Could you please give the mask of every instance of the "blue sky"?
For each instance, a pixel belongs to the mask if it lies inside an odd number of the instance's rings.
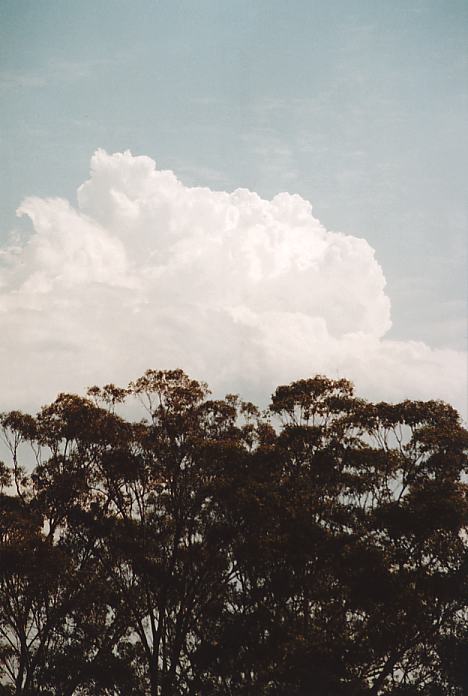
[[[394,322],[389,337],[427,341],[431,346],[465,348],[467,192],[466,188],[468,92],[468,3],[464,0],[319,0],[235,0],[158,0],[72,0],[0,0],[1,189],[0,193],[1,238],[24,223],[16,221],[15,210],[26,195],[75,197],[76,188],[88,175],[90,156],[96,148],[150,155],[160,167],[173,169],[185,184],[229,190],[245,186],[268,198],[280,191],[296,192],[312,202],[315,214],[328,228],[368,239],[385,273]]]

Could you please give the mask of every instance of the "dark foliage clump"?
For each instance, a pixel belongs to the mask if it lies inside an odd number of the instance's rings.
[[[177,371],[150,371],[127,388],[91,388],[86,398],[63,394],[33,417],[17,412],[2,414],[1,423],[12,461],[0,466],[0,694],[51,696],[95,695],[292,696],[462,696],[466,691],[468,655],[466,450],[467,436],[454,409],[441,402],[370,403],[355,397],[351,383],[319,376],[278,388],[266,413],[232,395],[212,401],[206,386]],[[133,422],[134,400],[146,409],[145,419]],[[29,474],[23,464],[30,447],[36,464]]]

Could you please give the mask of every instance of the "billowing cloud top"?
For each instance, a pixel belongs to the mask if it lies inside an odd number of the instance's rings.
[[[34,406],[54,397],[58,391],[81,390],[92,383],[125,382],[148,368],[182,367],[194,377],[206,380],[217,392],[240,391],[243,395],[265,401],[275,385],[320,372],[354,379],[360,392],[381,399],[420,398],[444,398],[464,410],[465,354],[450,350],[434,350],[422,343],[389,341],[383,338],[390,326],[390,302],[385,293],[385,278],[370,245],[363,239],[326,230],[313,215],[311,205],[299,196],[281,193],[268,202],[244,188],[228,193],[184,186],[171,171],[159,171],[151,159],[126,152],[110,155],[99,149],[91,160],[91,177],[78,190],[78,209],[61,199],[26,198],[17,212],[30,218],[35,232],[24,242],[2,250],[3,267],[0,276],[2,407]]]

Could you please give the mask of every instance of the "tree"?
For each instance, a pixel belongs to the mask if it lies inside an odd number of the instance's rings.
[[[466,433],[454,408],[440,402],[369,403],[355,396],[351,382],[318,377],[278,388],[266,413],[230,394],[222,400],[211,400],[207,387],[178,371],[150,371],[124,389],[110,385],[90,389],[86,398],[63,394],[33,417],[13,411],[0,419],[12,461],[0,467],[0,694],[147,694],[162,696],[175,694],[357,696],[384,694],[461,695],[466,683],[467,583]],[[25,446],[31,446],[37,464],[28,475],[21,463]],[[137,402],[144,408],[144,419],[129,420]]]

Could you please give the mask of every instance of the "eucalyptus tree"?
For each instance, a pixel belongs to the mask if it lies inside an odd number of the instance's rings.
[[[368,694],[462,695],[466,687],[467,573],[466,433],[455,410],[440,402],[369,403],[355,396],[351,382],[317,377],[277,388],[267,413],[233,395],[211,400],[208,388],[180,371],[150,371],[124,389],[113,385],[91,388],[85,397],[63,394],[34,417],[14,411],[0,418],[12,461],[0,466],[0,693],[29,695],[144,694],[167,696],[174,694],[356,696]],[[21,462],[25,444],[34,452],[35,466],[29,473]],[[134,421],[135,402],[144,410]]]

